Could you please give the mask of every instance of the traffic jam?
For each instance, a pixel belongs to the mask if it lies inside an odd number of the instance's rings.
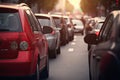
[[[119,54],[120,46],[120,17],[120,0],[90,0],[94,2],[90,4],[89,0],[23,0],[25,1],[17,0],[0,0],[0,80],[120,80],[120,52]]]

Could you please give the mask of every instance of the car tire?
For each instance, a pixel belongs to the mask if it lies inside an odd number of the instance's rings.
[[[35,74],[32,76],[33,77],[28,79],[32,80],[40,80],[40,75],[39,68],[39,64],[37,62]]]
[[[89,51],[91,47],[90,43],[89,45],[88,43],[88,49],[87,47],[88,51]]]
[[[46,61],[46,66],[45,67],[40,74],[40,78],[45,79],[47,79],[49,76],[49,64],[48,57]]]
[[[84,35],[84,32],[82,30],[81,34]]]
[[[56,58],[57,56],[57,50],[50,50],[50,58]]]
[[[59,48],[57,50],[57,54],[60,54],[61,52],[61,47],[59,45]]]

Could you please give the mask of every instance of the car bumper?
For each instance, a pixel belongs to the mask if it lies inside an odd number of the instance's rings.
[[[74,32],[82,32],[84,30],[82,29],[74,29]]]
[[[49,50],[54,50],[55,49],[57,44],[56,45],[56,41],[55,37],[47,37],[48,44],[49,48]]]
[[[5,60],[0,60],[0,76],[26,76],[34,74],[32,73],[33,71],[32,72],[33,65],[31,64],[32,62],[32,58],[30,58],[31,56],[30,57],[30,52],[28,51],[21,51],[16,59],[11,59],[7,60],[9,59]]]

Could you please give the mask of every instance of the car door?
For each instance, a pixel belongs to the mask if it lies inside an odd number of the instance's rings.
[[[47,52],[47,50],[46,47],[47,49],[46,44],[46,40],[42,33],[42,29],[39,27],[41,27],[37,20],[33,14],[30,10],[26,10],[27,15],[28,13],[28,18],[32,27],[32,31],[33,30],[36,42],[36,44],[39,50],[39,53],[38,54],[39,58],[37,57],[39,60],[40,58],[40,68],[43,68],[44,67],[46,62],[46,58],[47,54],[46,55]]]
[[[56,41],[57,39],[56,44],[56,48],[57,50],[60,45],[60,32],[59,28],[56,27],[58,26],[56,26],[54,21],[52,17],[50,17],[51,21],[51,24],[55,31]]]

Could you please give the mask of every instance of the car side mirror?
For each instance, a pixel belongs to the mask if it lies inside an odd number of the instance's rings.
[[[43,26],[43,33],[46,34],[54,32],[53,31],[53,29],[49,26]]]
[[[98,37],[97,35],[93,33],[94,34],[87,34],[84,38],[84,42],[88,44],[97,44],[98,42],[97,36]]]

